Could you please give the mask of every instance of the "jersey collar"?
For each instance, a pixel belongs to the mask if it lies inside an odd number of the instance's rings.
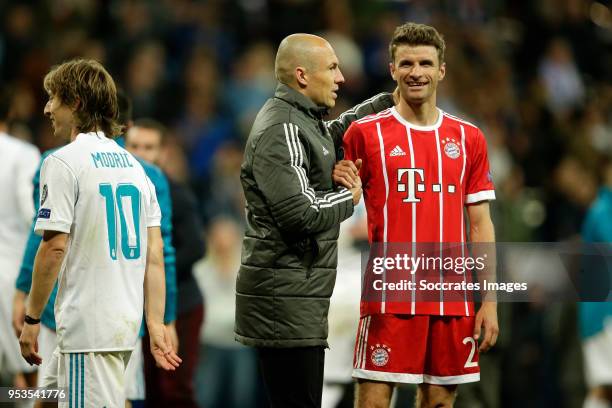
[[[111,140],[106,137],[104,132],[100,131],[95,131],[93,132],[81,133],[76,136],[75,140],[81,138],[87,138],[87,139],[91,138],[95,138],[103,141],[107,141]]]
[[[422,126],[414,124],[408,121],[401,116],[397,110],[395,106],[390,109],[393,115],[399,122],[408,127],[415,130],[424,131],[432,131],[437,129],[441,126],[443,119],[443,112],[441,109],[437,108],[439,114],[436,122],[432,125],[426,126]]]
[[[282,83],[279,83],[275,91],[275,97],[283,100],[308,114],[318,120],[322,120],[322,117],[328,113],[328,108],[318,106],[310,99],[294,89]]]

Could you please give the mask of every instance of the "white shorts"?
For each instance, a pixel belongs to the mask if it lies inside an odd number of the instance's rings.
[[[58,408],[79,407],[92,407],[121,408],[125,407],[125,370],[132,351],[111,352],[61,353],[57,347],[44,374],[43,387],[51,387],[55,386],[67,389],[68,400],[58,404]]]
[[[10,259],[0,259],[0,334],[0,372],[4,372],[12,374],[19,373],[27,373],[35,371],[38,367],[29,365],[22,356],[18,340],[12,326],[12,315],[13,299],[15,292],[15,281],[19,267],[19,262],[15,263]]]
[[[53,353],[57,346],[57,337],[56,332],[41,324],[38,340],[38,354],[42,357],[42,362],[39,368],[39,374],[37,380],[37,387],[56,388],[57,386],[57,376],[55,376],[51,379],[46,379],[46,373],[50,364],[54,362],[53,358]],[[52,369],[52,372],[57,373],[57,361],[55,361],[55,365]],[[45,383],[45,381],[54,381],[50,382]]]
[[[144,364],[142,346],[142,339],[139,338],[129,360],[126,370],[125,376],[126,390],[126,396],[129,401],[145,400],[145,389],[144,368]]]
[[[602,331],[583,340],[583,346],[585,377],[587,385],[591,388],[603,385],[612,385],[612,323],[606,323]]]

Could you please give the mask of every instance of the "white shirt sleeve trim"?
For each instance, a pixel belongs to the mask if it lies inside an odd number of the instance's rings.
[[[495,191],[493,190],[483,190],[485,191],[480,191],[476,193],[468,194],[465,201],[466,204],[470,204],[485,201],[495,200]]]
[[[152,227],[161,227],[161,217],[149,217],[147,221],[147,228]]]
[[[69,234],[71,231],[71,224],[66,222],[56,221],[50,221],[38,219],[35,226],[35,233],[42,236],[45,231],[56,231]]]

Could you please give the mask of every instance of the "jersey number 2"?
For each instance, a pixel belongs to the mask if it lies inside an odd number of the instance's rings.
[[[113,260],[117,260],[117,211],[119,214],[121,232],[121,249],[123,256],[127,259],[138,259],[140,256],[140,193],[137,187],[132,184],[119,184],[114,192],[112,185],[108,183],[101,183],[99,186],[99,192],[105,198],[108,233],[110,256]],[[126,212],[123,207],[126,205],[129,200],[128,214],[129,220],[126,216]]]
[[[476,350],[477,345],[475,339],[472,337],[465,337],[462,342],[464,345],[468,343],[468,341],[471,345],[471,350],[467,360],[464,366],[466,368],[476,367],[478,366],[478,362],[473,360]]]

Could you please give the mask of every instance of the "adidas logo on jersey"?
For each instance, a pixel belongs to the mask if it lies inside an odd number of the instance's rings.
[[[325,156],[329,154],[329,151],[323,146],[322,145],[323,151],[323,155]]]
[[[399,145],[396,145],[395,148],[393,148],[389,155],[390,157],[399,156],[405,156],[406,154],[401,148]]]

